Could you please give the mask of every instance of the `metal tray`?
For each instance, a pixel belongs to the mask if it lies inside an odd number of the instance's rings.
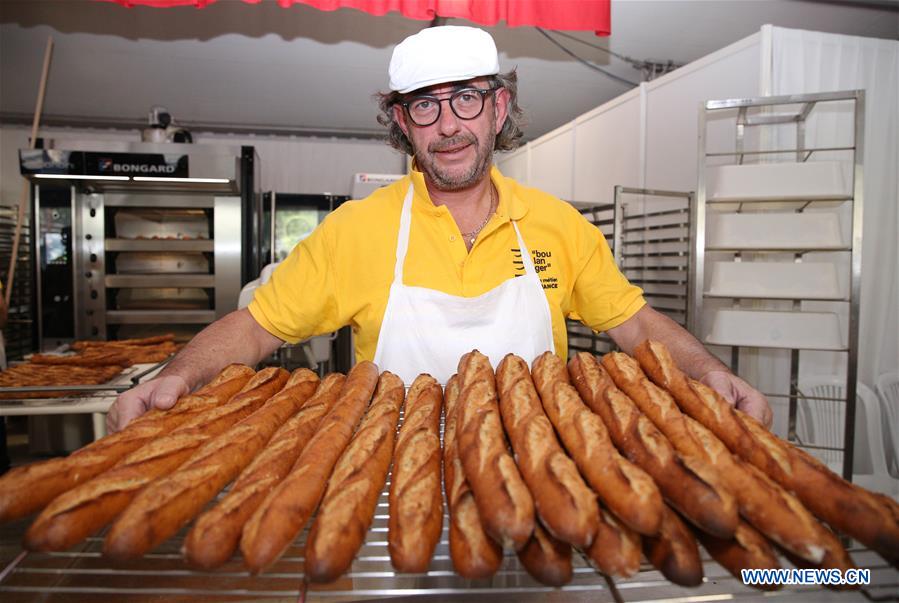
[[[428,573],[402,575],[393,570],[387,549],[388,485],[381,496],[372,525],[351,569],[334,583],[326,585],[306,585],[303,578],[303,556],[308,525],[275,566],[257,577],[247,573],[238,555],[216,572],[192,571],[181,559],[180,551],[186,529],[138,561],[118,566],[101,557],[102,535],[90,539],[72,551],[48,554],[19,552],[0,573],[0,598],[4,601],[43,601],[96,600],[101,597],[117,600],[294,600],[304,595],[306,601],[363,601],[396,598],[420,601],[592,601],[718,601],[734,599],[760,601],[775,598],[791,601],[866,600],[889,600],[899,592],[899,573],[874,553],[858,547],[850,550],[858,566],[872,569],[872,584],[861,591],[836,591],[815,587],[789,587],[767,593],[746,587],[702,551],[706,579],[698,588],[676,587],[644,561],[639,573],[628,579],[609,579],[595,571],[575,552],[573,581],[560,589],[543,586],[531,578],[509,550],[500,569],[491,580],[466,580],[454,573],[448,550],[447,518]],[[0,551],[14,554],[15,543],[28,525],[24,520],[8,527],[1,534]]]

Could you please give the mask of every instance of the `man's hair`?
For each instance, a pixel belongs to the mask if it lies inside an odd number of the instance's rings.
[[[520,146],[523,135],[524,113],[518,103],[517,78],[516,69],[489,77],[490,87],[501,87],[507,89],[510,97],[507,117],[502,129],[495,139],[494,150],[499,151],[511,151]],[[387,128],[387,143],[396,149],[408,155],[414,155],[412,145],[394,118],[393,106],[403,101],[407,95],[392,91],[388,93],[376,93],[375,97],[379,105],[380,112],[377,118],[378,122]]]

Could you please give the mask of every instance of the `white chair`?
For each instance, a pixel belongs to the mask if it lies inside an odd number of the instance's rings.
[[[890,474],[895,478],[899,478],[899,370],[880,375],[876,382],[876,389],[884,419],[883,430],[887,461],[887,467]]]
[[[845,380],[832,376],[804,377],[799,386],[800,393],[797,410],[797,435],[801,443],[815,446],[830,447],[843,447],[846,403]],[[881,410],[875,393],[868,387],[859,382],[857,389],[854,456],[853,461],[853,482],[866,488],[893,496],[899,493],[899,480],[892,478],[887,469],[883,436]],[[842,474],[843,451],[809,448],[809,452],[821,460],[837,473]]]

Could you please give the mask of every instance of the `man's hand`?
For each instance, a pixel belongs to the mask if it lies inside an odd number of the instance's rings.
[[[758,391],[741,378],[726,370],[714,370],[705,374],[700,380],[704,384],[714,389],[738,409],[757,419],[770,429],[774,417],[767,399]]]
[[[112,405],[107,414],[106,421],[108,432],[115,432],[120,430],[131,421],[153,408],[165,410],[171,408],[180,397],[189,393],[191,388],[183,377],[176,375],[168,375],[155,378],[139,385],[121,394]]]

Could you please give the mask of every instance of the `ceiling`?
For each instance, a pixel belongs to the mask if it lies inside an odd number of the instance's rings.
[[[391,14],[380,18],[348,9],[325,13],[300,4],[284,10],[271,0],[252,5],[234,0],[221,0],[206,8],[127,8],[111,3],[76,0],[0,0],[0,122],[30,124],[47,36],[52,34],[55,44],[44,109],[44,124],[137,127],[154,104],[166,106],[178,122],[198,129],[285,134],[369,136],[380,134],[372,93],[387,88],[386,68],[392,47],[404,37],[430,24]],[[763,24],[890,39],[899,38],[899,3],[894,1],[718,0],[612,0],[612,35],[603,39],[585,31],[550,34],[575,54],[626,80],[639,83],[642,73],[602,49],[638,60],[687,63],[758,31]],[[496,38],[502,69],[518,68],[521,103],[528,115],[527,138],[534,138],[632,88],[574,60],[532,27],[510,28],[487,28]]]

